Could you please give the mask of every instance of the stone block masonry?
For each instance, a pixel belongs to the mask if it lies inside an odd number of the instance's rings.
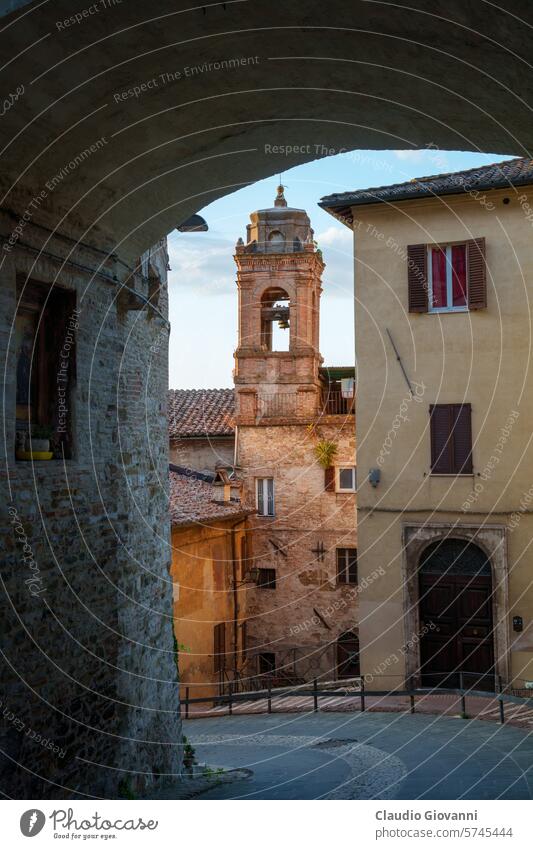
[[[43,233],[28,222],[23,237],[3,259],[0,334],[6,377],[3,389],[6,435],[2,482],[6,496],[1,506],[6,548],[2,565],[2,703],[0,707],[0,788],[14,798],[71,798],[114,797],[147,793],[181,770],[181,745],[177,676],[172,629],[172,586],[169,578],[168,471],[166,407],[167,378],[166,271],[167,257],[165,240],[151,250],[149,276],[133,275],[113,258],[102,261],[102,251],[70,245],[65,238],[51,238],[42,253]],[[17,375],[15,321],[18,286],[29,280],[75,292],[77,319],[72,390],[66,414],[72,435],[71,459],[27,462],[15,458],[16,382]],[[142,296],[147,279],[160,281],[159,295],[151,298],[163,316],[145,307],[136,295],[120,293],[121,281]],[[2,219],[2,231],[9,234],[12,220]]]

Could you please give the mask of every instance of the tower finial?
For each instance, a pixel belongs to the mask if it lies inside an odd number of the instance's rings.
[[[287,202],[284,196],[284,190],[285,186],[281,182],[281,174],[280,177],[280,182],[277,188],[277,194],[274,203],[275,207],[287,207]]]

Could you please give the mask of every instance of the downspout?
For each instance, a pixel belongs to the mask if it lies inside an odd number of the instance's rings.
[[[238,619],[239,615],[238,600],[237,573],[236,539],[236,528],[242,523],[242,519],[231,527],[231,546],[232,568],[233,603],[233,642],[234,664],[234,676],[236,676],[237,668],[238,646]]]

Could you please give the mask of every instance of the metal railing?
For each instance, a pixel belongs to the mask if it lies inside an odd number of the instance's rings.
[[[345,397],[340,390],[336,390],[332,391],[324,390],[321,401],[321,415],[349,415],[355,413],[355,396]]]
[[[258,418],[313,418],[308,406],[304,410],[302,397],[297,393],[285,392],[263,394],[258,399]],[[350,415],[355,413],[355,397],[345,397],[339,390],[331,391],[325,389],[321,396],[316,398],[314,415],[319,417],[329,415]]]
[[[319,699],[328,698],[342,699],[347,698],[358,698],[361,712],[366,711],[366,698],[377,697],[381,699],[404,697],[409,698],[409,712],[413,715],[416,711],[416,699],[434,695],[452,695],[460,699],[462,716],[467,717],[467,698],[472,698],[492,700],[498,702],[499,720],[502,725],[505,721],[505,704],[519,705],[529,710],[533,709],[533,698],[524,698],[504,692],[494,692],[466,687],[461,676],[461,686],[454,688],[425,688],[382,690],[370,690],[365,687],[364,677],[343,682],[342,688],[338,686],[339,682],[324,682],[320,687],[317,678],[313,679],[312,688],[306,684],[283,688],[274,688],[270,685],[261,690],[235,692],[231,686],[226,694],[213,697],[190,697],[190,688],[185,686],[185,699],[181,699],[181,706],[184,710],[184,719],[190,719],[190,705],[210,704],[215,707],[227,706],[228,715],[232,715],[234,707],[243,702],[266,701],[266,713],[272,713],[273,702],[296,697],[300,698],[307,697],[312,698],[313,712],[319,712]]]
[[[299,418],[302,414],[300,407],[300,400],[297,393],[273,393],[262,395],[258,400],[258,414],[260,418]]]

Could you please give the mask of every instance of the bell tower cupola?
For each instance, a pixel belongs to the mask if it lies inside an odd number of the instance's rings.
[[[321,278],[324,267],[322,256],[314,241],[310,220],[305,210],[289,207],[285,195],[285,186],[279,184],[273,206],[251,213],[245,240],[238,238],[235,251],[239,300],[238,345],[236,350],[234,375],[237,392],[237,420],[246,408],[245,418],[250,419],[252,409],[257,416],[265,406],[265,399],[278,397],[280,409],[284,405],[288,415],[307,411],[311,418],[320,394],[319,308],[322,289]]]

